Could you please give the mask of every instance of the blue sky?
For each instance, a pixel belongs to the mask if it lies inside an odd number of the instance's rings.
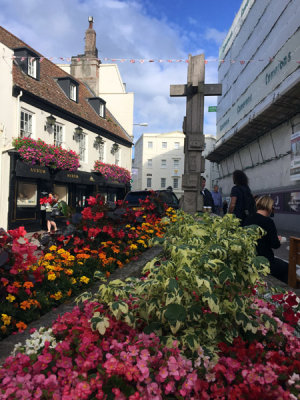
[[[189,54],[194,55],[204,53],[208,62],[206,66],[206,83],[217,83],[217,62],[212,60],[218,58],[218,49],[226,35],[243,0],[50,0],[0,0],[0,24],[47,57],[60,57],[65,58],[84,53],[84,35],[88,25],[88,15],[94,16],[94,28],[97,34],[97,46],[100,58],[141,59],[150,60],[187,59]],[[185,114],[185,98],[170,98],[169,93],[170,84],[185,83],[187,75],[187,64],[183,62],[172,63],[164,62],[131,63],[126,61],[118,64],[123,81],[126,83],[127,92],[135,92],[134,123],[147,122],[149,127],[135,127],[135,139],[143,132],[169,132],[173,130],[181,130],[183,118]],[[205,117],[204,134],[215,134],[215,114],[206,112],[209,105],[216,105],[218,99],[211,97],[205,101]]]

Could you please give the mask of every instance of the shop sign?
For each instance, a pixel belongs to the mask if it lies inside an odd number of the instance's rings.
[[[16,170],[16,176],[28,178],[36,178],[49,180],[50,179],[50,175],[49,170],[47,167],[36,165],[31,165],[21,161],[22,160],[17,160],[16,167],[15,172]]]

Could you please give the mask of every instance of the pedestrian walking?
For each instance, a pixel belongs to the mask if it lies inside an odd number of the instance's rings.
[[[218,185],[214,185],[213,191],[211,194],[213,199],[215,211],[214,211],[216,215],[221,215],[222,203],[222,196],[220,192],[219,193],[219,189]]]
[[[242,226],[247,216],[254,214],[256,210],[254,198],[248,185],[248,178],[244,172],[240,170],[235,170],[233,173],[233,181],[234,185],[231,190],[230,198],[230,202],[229,206],[228,213],[232,213],[241,220],[241,224]]]

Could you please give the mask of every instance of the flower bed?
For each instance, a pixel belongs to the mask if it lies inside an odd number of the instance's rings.
[[[90,299],[57,320],[49,331],[37,333],[24,345],[17,346],[15,354],[7,359],[0,371],[0,391],[3,399],[51,398],[56,399],[205,399],[244,399],[297,400],[300,392],[300,344],[299,335],[300,301],[294,293],[267,293],[260,277],[268,272],[266,260],[255,255],[255,242],[263,232],[258,228],[240,228],[238,222],[232,215],[212,219],[208,214],[198,221],[179,211],[163,238],[159,239],[165,250],[165,255],[149,263],[144,269],[144,278],[112,281],[107,286],[101,285],[97,295],[82,294],[77,301]]]
[[[79,155],[75,152],[71,150],[68,151],[60,147],[58,147],[46,143],[40,139],[36,140],[29,138],[18,138],[13,141],[13,145],[18,152],[22,160],[32,165],[36,164],[48,167],[52,169],[57,169],[73,171],[77,171],[79,167]]]
[[[101,173],[106,180],[110,180],[115,181],[119,183],[129,184],[131,179],[131,176],[130,171],[124,168],[118,166],[114,164],[107,164],[97,160],[94,165],[94,170],[97,172]]]
[[[60,235],[56,237],[56,244],[47,249],[38,261],[35,255],[37,248],[31,244],[25,236],[26,232],[23,227],[7,232],[0,232],[1,255],[0,262],[0,279],[1,283],[0,296],[1,305],[0,324],[0,337],[4,337],[17,330],[21,332],[26,328],[28,323],[38,318],[52,308],[65,301],[72,295],[78,294],[95,281],[94,274],[98,271],[98,278],[102,276],[107,277],[117,268],[122,268],[148,247],[148,240],[154,236],[161,236],[164,228],[159,223],[159,219],[149,214],[143,218],[143,223],[138,223],[134,212],[128,210],[128,214],[124,217],[125,221],[130,220],[130,223],[112,223],[107,214],[107,209],[101,198],[92,198],[88,199],[90,206],[83,210],[83,220],[74,234],[67,236]]]

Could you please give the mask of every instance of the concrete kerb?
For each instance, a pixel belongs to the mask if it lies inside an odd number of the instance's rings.
[[[27,329],[22,333],[13,334],[6,338],[0,341],[0,366],[10,354],[13,350],[15,345],[20,342],[23,343],[30,337],[30,329],[34,328],[38,329],[42,327],[50,328],[53,322],[61,315],[72,310],[76,304],[75,301],[75,296],[68,301],[62,304],[41,317],[37,320],[30,323]],[[120,279],[124,280],[128,277],[139,277],[144,266],[150,261],[162,253],[162,246],[155,246],[148,249],[139,256],[138,260],[130,262],[127,266],[112,273],[108,281],[108,282],[115,279]],[[97,282],[86,290],[90,292],[97,293],[100,283],[101,282]]]

